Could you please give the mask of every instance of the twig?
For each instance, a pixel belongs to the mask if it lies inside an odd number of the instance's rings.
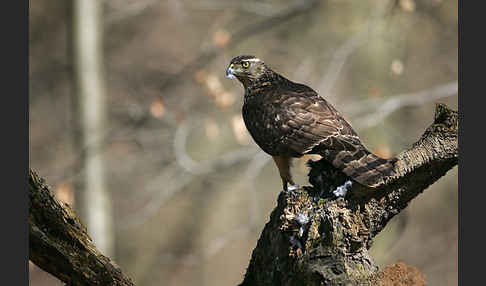
[[[366,26],[362,31],[352,36],[341,45],[336,51],[333,56],[326,73],[320,83],[318,90],[321,96],[328,98],[332,97],[330,93],[336,82],[339,78],[340,74],[350,55],[351,55],[356,51],[359,46],[363,45],[366,39],[368,39],[375,29],[377,20],[382,11],[376,7],[372,11],[369,22]]]
[[[177,168],[176,163],[173,163],[159,176],[155,179],[151,181],[145,189],[147,190],[154,189],[150,192],[155,194],[146,205],[137,210],[135,214],[130,214],[123,219],[124,224],[118,224],[117,230],[124,230],[141,225],[149,219],[176,193],[182,189],[195,179],[194,175],[184,172],[180,172],[179,168]]]
[[[127,18],[136,16],[140,14],[151,6],[155,4],[160,3],[160,1],[154,0],[145,0],[127,1],[116,1],[108,0],[110,1],[105,0],[104,2],[109,3],[115,11],[108,14],[105,18],[105,24],[110,25]],[[119,4],[114,2],[121,2]]]
[[[257,148],[253,147],[246,147],[227,152],[215,159],[202,161],[203,162],[197,162],[190,157],[187,153],[186,148],[187,139],[191,129],[195,128],[199,125],[193,119],[180,124],[176,130],[173,142],[173,147],[176,160],[180,167],[191,174],[198,176],[214,172],[216,169],[227,168],[242,161],[246,161],[249,157],[257,152]]]
[[[149,219],[172,197],[199,176],[207,175],[247,160],[258,151],[253,147],[246,147],[230,151],[212,160],[208,160],[201,162],[196,162],[187,154],[186,149],[187,137],[190,131],[190,126],[194,128],[197,124],[189,124],[186,122],[180,124],[174,137],[173,146],[176,159],[172,164],[165,168],[158,177],[150,181],[144,189],[154,195],[147,204],[136,211],[123,220],[125,222],[117,229],[122,230],[134,227],[142,224]]]
[[[234,2],[226,1],[191,1],[189,8],[203,10],[215,10],[234,9],[238,9],[250,13],[257,15],[266,17],[270,17],[282,12],[285,8],[280,8],[273,4],[256,1],[248,2],[250,1],[232,1]]]
[[[355,122],[355,127],[359,129],[363,129],[372,127],[382,122],[384,118],[393,112],[401,108],[408,106],[419,106],[427,102],[433,101],[442,98],[456,95],[458,91],[458,81],[445,84],[413,93],[402,94],[382,99],[368,99],[344,106],[345,112],[352,117],[359,118]]]

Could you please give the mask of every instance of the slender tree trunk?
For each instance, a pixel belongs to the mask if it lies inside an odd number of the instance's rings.
[[[74,68],[76,87],[76,98],[75,105],[79,128],[76,140],[82,153],[82,173],[76,194],[76,206],[81,217],[85,222],[93,239],[101,250],[107,255],[114,257],[114,240],[112,208],[110,196],[105,183],[105,174],[104,159],[102,149],[102,139],[106,124],[105,97],[105,90],[103,72],[103,50],[102,1],[96,0],[74,0],[73,5],[73,32]]]

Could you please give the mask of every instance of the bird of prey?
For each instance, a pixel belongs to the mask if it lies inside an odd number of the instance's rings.
[[[262,60],[254,56],[242,55],[232,59],[226,71],[226,78],[237,79],[242,83],[245,91],[242,113],[246,127],[254,140],[262,150],[272,156],[278,168],[283,185],[283,189],[287,191],[289,187],[296,188],[290,170],[292,158],[300,157],[306,154],[319,154],[335,167],[360,184],[370,187],[375,187],[382,183],[386,177],[394,175],[394,163],[397,159],[387,159],[381,158],[367,150],[354,130],[338,111],[315,91],[306,85],[293,82],[269,68]]]

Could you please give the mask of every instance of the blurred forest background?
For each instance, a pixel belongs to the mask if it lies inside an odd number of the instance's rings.
[[[281,185],[277,170],[270,157],[259,150],[247,133],[241,117],[243,90],[239,82],[224,78],[225,68],[234,56],[247,53],[260,57],[268,65],[288,78],[311,86],[336,107],[352,124],[368,148],[385,157],[396,154],[414,143],[432,121],[436,101],[458,109],[458,2],[450,0],[329,0],[325,1],[263,0],[203,0],[99,0],[99,13],[80,14],[83,0],[30,0],[29,71],[30,165],[52,186],[58,198],[72,205],[84,220],[96,244],[120,266],[136,285],[235,285],[241,281],[258,238],[274,207]],[[458,183],[456,167],[413,201],[407,209],[395,218],[379,236],[371,250],[380,267],[399,261],[418,267],[425,275],[428,285],[457,285],[458,253]],[[99,54],[82,56],[80,37],[92,27],[82,22],[91,18],[98,19]],[[63,285],[60,281],[30,263],[30,286]],[[307,184],[307,157],[295,161],[293,168],[300,186]],[[94,85],[94,89],[83,90],[83,73],[88,75],[85,83]],[[85,101],[83,97],[97,93],[98,99]],[[89,127],[90,116],[95,116],[95,127]],[[95,70],[89,68],[89,61],[94,62]],[[87,188],[96,191],[88,197]]]

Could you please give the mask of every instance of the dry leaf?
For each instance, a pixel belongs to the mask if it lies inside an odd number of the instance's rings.
[[[164,105],[161,99],[160,98],[153,101],[150,107],[150,111],[153,116],[157,118],[160,118],[164,116],[166,110]]]
[[[214,95],[215,95],[218,93],[223,92],[223,87],[220,80],[219,79],[216,75],[212,74],[211,74],[207,76],[206,81],[206,85],[209,91]]]
[[[369,89],[369,91],[368,96],[371,97],[381,97],[381,93],[380,89],[376,88],[377,87],[373,87]]]
[[[227,46],[229,43],[231,39],[231,34],[228,32],[224,30],[219,30],[215,32],[214,32],[212,36],[213,44],[219,48],[223,48]]]
[[[400,0],[399,3],[399,4],[402,9],[403,10],[407,12],[412,12],[416,9],[415,8],[416,5],[414,0]]]
[[[75,201],[74,198],[74,193],[72,185],[69,183],[61,183],[56,187],[54,192],[57,199],[68,204],[72,206],[74,206]]]
[[[217,94],[215,98],[216,103],[218,107],[223,108],[227,108],[231,106],[236,102],[235,97],[233,93],[225,91],[222,92]]]
[[[403,63],[398,59],[396,59],[392,61],[391,66],[391,70],[394,74],[399,75],[401,75],[403,73],[404,67]]]
[[[207,76],[207,71],[203,69],[194,73],[194,77],[197,83],[198,82],[200,84],[204,84],[206,82]]]

